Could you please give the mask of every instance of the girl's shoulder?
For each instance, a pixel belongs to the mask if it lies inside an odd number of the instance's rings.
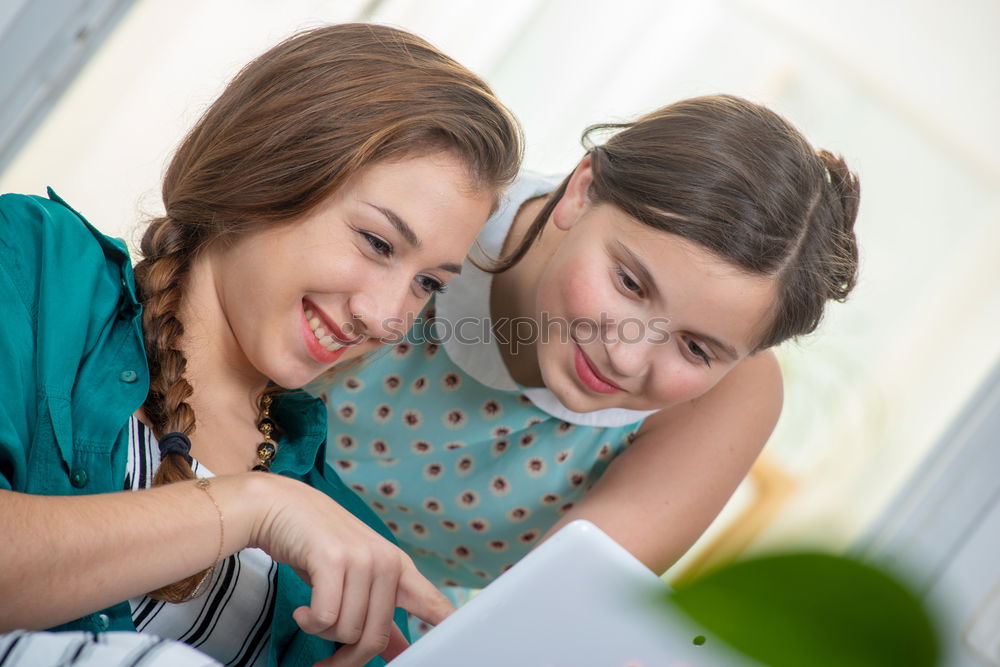
[[[550,174],[528,170],[522,170],[501,199],[501,204],[493,217],[513,216],[523,203],[528,200],[547,195],[556,190],[565,177],[565,174]]]

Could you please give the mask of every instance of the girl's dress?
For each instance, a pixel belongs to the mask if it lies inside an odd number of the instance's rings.
[[[492,276],[466,261],[461,276],[451,281],[446,292],[435,297],[403,340],[361,368],[340,378],[326,396],[330,417],[328,462],[354,491],[378,513],[424,574],[442,587],[481,588],[524,556],[540,538],[582,495],[629,443],[648,412],[614,409],[585,413],[570,412],[548,389],[519,387],[507,371],[490,325],[489,300]],[[551,192],[561,179],[523,173],[477,240],[477,261],[499,256],[515,214],[525,201]]]

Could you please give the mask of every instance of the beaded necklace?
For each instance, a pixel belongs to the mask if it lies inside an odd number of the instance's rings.
[[[259,443],[256,450],[257,462],[252,468],[253,471],[269,472],[271,464],[277,455],[277,444],[271,437],[276,427],[275,422],[271,419],[270,410],[272,399],[270,395],[264,393],[260,402],[260,415],[256,426],[264,438],[263,442]]]

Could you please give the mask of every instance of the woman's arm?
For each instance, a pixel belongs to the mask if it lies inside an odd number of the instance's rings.
[[[0,568],[0,630],[48,628],[168,584],[208,567],[218,555],[220,529],[218,512],[207,494],[189,481],[146,490],[70,497],[32,495],[0,490],[0,530],[6,544],[4,568]],[[362,664],[386,647],[393,632],[392,611],[398,604],[432,623],[441,622],[453,607],[417,570],[406,555],[324,494],[300,482],[278,475],[248,473],[212,478],[210,490],[224,517],[223,557],[247,546],[262,548],[276,560],[293,566],[313,587],[312,603],[295,611],[295,619],[305,631],[352,645],[337,653],[332,664]]]
[[[45,629],[174,582],[209,566],[218,554],[220,530],[218,513],[209,496],[191,482],[138,491],[76,496],[41,496],[0,490],[0,527],[6,543],[5,567],[0,568],[0,588],[5,602],[0,607],[0,632],[16,628]],[[223,512],[225,530],[224,557],[249,544],[252,512],[267,484],[247,476],[213,478],[209,491]]]
[[[780,413],[783,395],[780,368],[773,352],[765,351],[743,361],[709,392],[692,402],[656,413],[645,421],[632,445],[617,457],[585,496],[547,533],[547,537],[573,519],[588,519],[616,540],[654,571],[661,574],[687,551],[718,514],[747,473],[772,432]]]

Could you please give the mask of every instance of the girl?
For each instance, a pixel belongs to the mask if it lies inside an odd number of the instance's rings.
[[[385,528],[324,466],[325,410],[298,388],[339,363],[374,349],[387,321],[407,321],[458,272],[469,246],[518,166],[520,141],[517,124],[482,81],[417,37],[384,26],[344,25],[311,30],[280,44],[243,69],[187,136],[168,168],[163,187],[165,214],[148,225],[134,275],[123,243],[104,237],[51,191],[48,199],[11,195],[0,200],[0,300],[5,316],[0,332],[0,370],[4,379],[0,404],[0,529],[8,545],[1,577],[0,629],[136,630],[184,640],[226,664],[290,664],[329,658],[337,641],[346,644],[328,664],[360,665],[400,637],[391,622],[397,603],[419,616],[439,621],[451,608],[396,547],[372,530]]]
[[[424,574],[443,587],[482,587],[565,523],[580,517],[594,522],[657,573],[665,571],[707,527],[745,475],[776,423],[782,400],[780,371],[771,347],[817,327],[826,299],[844,300],[856,280],[857,250],[853,229],[858,202],[858,184],[841,159],[814,150],[797,131],[775,113],[739,98],[715,96],[681,101],[627,124],[597,127],[619,131],[604,144],[591,147],[570,176],[557,180],[524,173],[477,239],[480,250],[405,339],[376,362],[344,379],[330,399],[330,463],[385,521]],[[479,269],[492,257],[506,257],[487,272]]]

